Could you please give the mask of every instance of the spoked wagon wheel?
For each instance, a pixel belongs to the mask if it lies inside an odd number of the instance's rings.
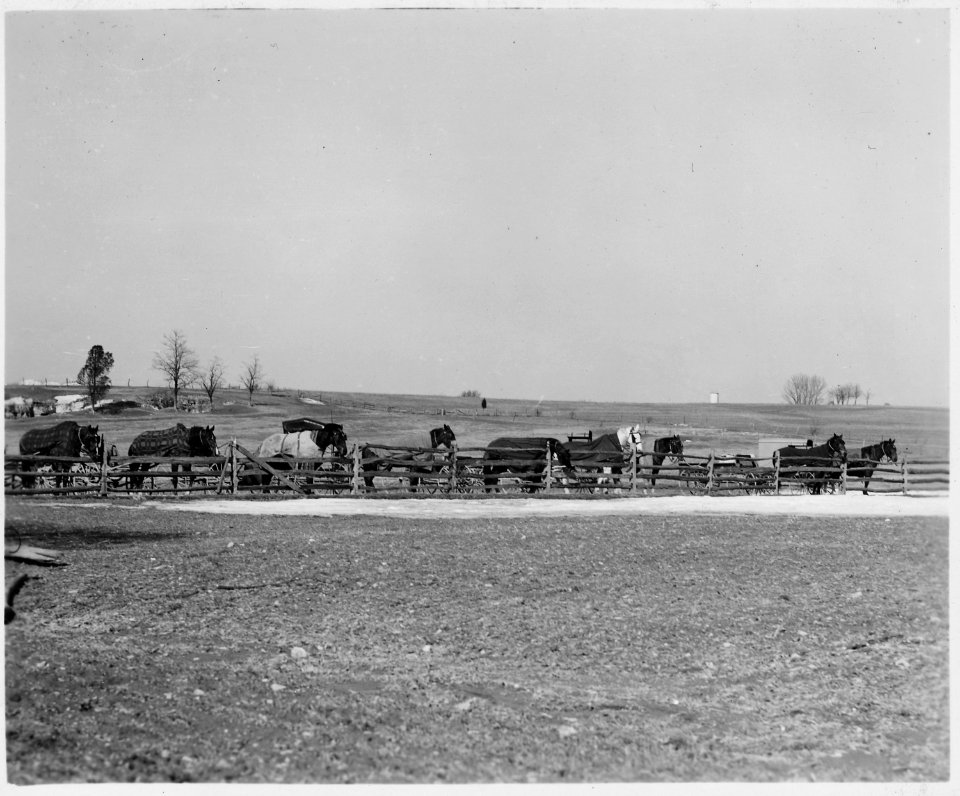
[[[827,477],[823,484],[821,486],[821,492],[825,494],[836,494],[840,492],[841,483],[839,477],[831,475]]]
[[[594,477],[588,477],[586,480],[582,479],[578,479],[569,483],[569,486],[573,489],[579,492],[589,494],[596,494],[598,490],[597,482]]]
[[[47,464],[39,466],[36,471],[36,476],[34,481],[33,488],[38,489],[51,489],[56,487],[56,475],[52,465]]]
[[[497,486],[495,487],[495,491],[504,494],[516,494],[521,492],[526,485],[522,479],[514,477],[500,477],[497,482]]]
[[[347,472],[347,468],[340,462],[334,462],[330,470],[338,474],[331,477],[332,491],[336,496],[350,489],[350,481],[341,474]]]
[[[443,493],[447,493],[451,491],[450,480],[452,471],[449,465],[443,465],[440,469],[434,476],[422,479],[422,484],[425,490],[430,494]]]
[[[72,486],[86,487],[100,484],[100,469],[96,465],[81,463],[75,463],[70,468],[70,477]]]
[[[469,493],[483,491],[484,485],[482,467],[471,465],[458,466],[456,482],[456,490],[460,493]]]
[[[679,470],[681,479],[685,480],[687,489],[690,494],[699,496],[707,494],[708,490],[709,482],[707,470],[701,467],[690,467]]]
[[[794,477],[797,481],[796,485],[800,494],[814,494],[816,486],[814,482],[814,473],[807,471],[800,471],[795,474]]]
[[[745,490],[746,494],[772,494],[776,491],[772,473],[751,472],[746,475]]]
[[[118,490],[124,487],[128,486],[127,477],[123,476],[112,475],[112,473],[123,470],[123,466],[116,466],[108,468],[108,488]]]

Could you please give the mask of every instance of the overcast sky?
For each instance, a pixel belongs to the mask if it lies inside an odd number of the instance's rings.
[[[949,270],[949,13],[944,10],[424,10],[14,12],[6,14],[6,381],[74,378],[94,343],[115,354],[114,384],[162,383],[150,364],[166,333],[179,328],[203,364],[219,355],[233,384],[256,353],[268,378],[281,387],[454,395],[472,388],[489,397],[639,401],[704,401],[716,391],[724,402],[779,402],[784,381],[794,373],[821,374],[829,385],[858,382],[876,404],[948,404]]]

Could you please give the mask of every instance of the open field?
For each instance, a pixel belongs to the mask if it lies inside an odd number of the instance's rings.
[[[61,551],[68,566],[43,570],[17,597],[18,618],[7,628],[6,661],[8,771],[12,783],[131,781],[261,782],[942,781],[948,777],[948,693],[947,520],[942,517],[845,517],[676,515],[566,516],[559,500],[555,516],[446,518],[371,516],[314,517],[221,515],[159,509],[164,500],[132,506],[14,498],[6,503],[6,539]],[[7,561],[7,576],[39,568]]]
[[[684,437],[688,454],[743,452],[756,454],[758,437],[768,435],[823,439],[836,432],[843,434],[850,450],[894,436],[901,455],[918,459],[948,456],[949,416],[947,409],[932,408],[844,406],[796,407],[783,404],[763,405],[729,404],[611,404],[490,399],[485,413],[475,398],[306,392],[304,398],[322,403],[303,403],[294,389],[279,395],[257,394],[253,408],[248,405],[245,391],[231,390],[217,394],[214,411],[198,415],[162,410],[131,410],[119,415],[78,413],[68,417],[82,423],[94,423],[123,454],[136,435],[145,430],[168,427],[176,423],[215,425],[219,441],[234,438],[249,448],[280,429],[281,420],[304,415],[343,424],[350,442],[400,443],[413,438],[424,438],[429,429],[446,422],[454,428],[460,446],[482,446],[501,435],[553,435],[564,441],[569,433],[614,431],[619,426],[639,423],[644,426],[644,445],[649,450],[655,438],[677,432]],[[24,431],[45,426],[69,416],[49,416],[8,421],[5,425],[5,450],[14,452]],[[75,392],[75,388],[50,388],[7,385],[4,395],[43,398]],[[116,400],[148,398],[156,388],[114,388],[109,395]]]
[[[87,498],[9,498],[4,502],[6,543],[56,549],[68,565],[49,569],[7,560],[6,579],[30,573],[6,636],[8,779],[17,784],[69,782],[660,782],[687,781],[941,782],[948,778],[948,525],[944,497],[849,496],[431,500],[190,498],[105,501]],[[758,435],[842,432],[852,446],[895,435],[901,454],[946,456],[947,410],[875,407],[528,405],[490,400],[487,415],[475,410],[476,399],[331,394],[259,396],[253,408],[238,391],[204,415],[147,410],[67,417],[95,425],[122,451],[139,432],[183,422],[216,426],[218,438],[253,446],[288,418],[305,415],[343,423],[352,442],[402,443],[446,421],[462,446],[481,445],[504,433],[557,435],[642,422],[648,439],[679,431],[691,452],[755,451]],[[6,422],[5,443],[13,451],[23,431],[65,419],[59,416]]]

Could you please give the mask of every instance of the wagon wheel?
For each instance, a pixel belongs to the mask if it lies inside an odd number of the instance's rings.
[[[693,495],[706,495],[708,491],[709,481],[708,474],[706,468],[695,466],[680,469],[680,478],[686,482],[686,487],[689,493]]]
[[[482,468],[478,466],[470,465],[458,466],[457,474],[456,487],[457,492],[462,493],[469,493],[482,491],[484,486]]]
[[[56,474],[51,464],[40,465],[35,472],[36,475],[33,488],[38,489],[48,489],[56,487]]]
[[[331,489],[334,494],[338,495],[350,489],[350,481],[341,475],[336,475],[331,478]],[[332,462],[331,471],[337,473],[342,473],[347,472],[347,467],[343,464],[339,462]]]
[[[17,488],[34,490],[51,489],[56,486],[56,474],[51,464],[39,465],[36,469],[24,469],[8,473],[5,478],[5,486],[12,488]]]
[[[525,481],[515,476],[504,476],[502,473],[497,480],[495,491],[502,494],[514,494],[522,492],[528,485]]]
[[[572,479],[568,479],[562,476],[559,480],[566,486],[577,492],[589,494],[595,494],[600,491],[599,480],[602,474],[602,470],[591,471],[591,470],[582,471],[576,470]]]
[[[115,466],[111,467],[108,467],[108,474],[107,478],[108,482],[108,488],[117,490],[128,487],[127,476],[122,476],[112,475],[111,473],[119,472],[124,469],[122,466]]]
[[[451,469],[449,465],[443,465],[436,474],[430,477],[421,479],[421,482],[424,488],[429,494],[444,493],[448,493],[451,489],[450,485]]]
[[[100,468],[95,465],[84,463],[75,463],[70,468],[69,473],[72,486],[84,487],[99,484],[100,480]]]
[[[825,494],[836,494],[839,490],[840,485],[838,479],[828,478],[821,486],[821,492]]]
[[[568,486],[578,492],[590,494],[596,494],[598,491],[597,477],[592,474],[585,479],[579,478],[579,473],[577,479],[570,481],[564,486]]]
[[[775,492],[775,485],[771,473],[753,472],[749,472],[746,477],[745,487],[744,491],[748,494],[771,494]]]
[[[801,494],[814,494],[816,486],[814,482],[815,476],[813,472],[809,471],[800,471],[794,474],[794,478],[798,489]]]
[[[746,495],[752,494],[755,489],[756,474],[750,469],[738,466],[735,470],[735,483],[738,489],[738,493]]]

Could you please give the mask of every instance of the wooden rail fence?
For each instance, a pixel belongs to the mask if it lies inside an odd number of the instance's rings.
[[[124,457],[104,455],[100,463],[83,458],[5,455],[5,495],[55,495],[73,493],[88,495],[217,493],[236,495],[267,490],[305,495],[470,494],[508,494],[522,491],[555,494],[595,493],[649,495],[681,491],[699,495],[748,494],[776,494],[861,491],[868,479],[870,492],[916,494],[948,490],[950,479],[948,459],[868,463],[874,469],[867,479],[862,473],[866,465],[859,460],[854,468],[825,461],[806,464],[745,456],[689,455],[666,459],[655,466],[650,452],[626,454],[620,466],[577,463],[576,468],[564,469],[551,453],[544,454],[538,472],[519,471],[532,463],[517,450],[501,450],[495,464],[513,471],[498,475],[484,472],[485,448],[431,449],[372,444],[376,455],[363,458],[363,445],[354,445],[348,455],[294,460],[284,457],[260,458],[235,441],[229,441],[225,455],[214,457]],[[148,470],[134,470],[131,465],[146,466]]]

